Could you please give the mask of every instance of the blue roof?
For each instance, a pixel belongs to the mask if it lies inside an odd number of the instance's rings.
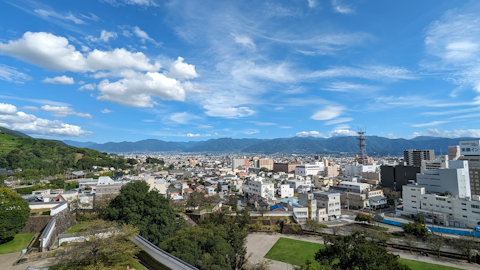
[[[280,200],[280,202],[288,204],[290,202],[294,203],[298,203],[299,201],[297,199],[291,198],[288,198]]]
[[[278,204],[276,204],[270,207],[271,212],[272,211],[277,210],[275,209],[280,209],[284,211],[286,211],[284,207]]]

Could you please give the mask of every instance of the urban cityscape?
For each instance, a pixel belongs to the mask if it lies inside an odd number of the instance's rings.
[[[15,0],[5,0],[0,2],[0,269],[13,270],[125,269],[130,270],[379,270],[480,269],[480,102],[480,3],[441,0],[407,1],[300,0],[259,1],[255,0],[196,1],[164,0]]]

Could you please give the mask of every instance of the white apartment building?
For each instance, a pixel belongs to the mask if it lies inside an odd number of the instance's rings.
[[[232,171],[234,171],[240,167],[244,166],[246,165],[245,158],[233,158],[232,161]]]
[[[298,223],[305,223],[309,218],[309,211],[308,207],[298,204],[289,202],[288,206],[288,210],[293,212],[293,216],[294,220]]]
[[[421,169],[422,173],[424,170],[432,170],[449,168],[449,159],[447,155],[443,155],[438,158],[439,159],[433,160],[422,160],[421,163]]]
[[[295,171],[295,175],[303,176],[316,175],[323,175],[323,173],[325,169],[325,164],[322,162],[311,162],[313,163],[309,163],[296,166]]]
[[[425,187],[426,192],[444,193],[448,191],[453,197],[471,197],[471,191],[469,171],[468,161],[464,160],[458,160],[449,162],[449,169],[427,170],[420,174],[417,174],[417,184],[421,187]]]
[[[344,175],[347,176],[353,177],[356,176],[361,176],[362,173],[367,172],[376,172],[378,168],[378,165],[376,164],[369,164],[365,165],[346,165],[345,168]]]
[[[341,210],[340,193],[315,192],[314,194],[313,192],[314,198],[317,202],[316,204],[317,208],[326,208],[326,210],[327,214],[330,219],[338,217],[341,215]]]
[[[249,196],[256,195],[260,196],[269,200],[274,200],[274,185],[273,183],[262,178],[253,178],[248,181],[248,192]]]
[[[434,193],[427,193],[425,187],[414,184],[403,186],[403,211],[399,211],[400,214],[407,215],[414,215],[421,212],[425,217],[436,224],[441,224],[446,226],[474,228],[480,226],[480,202],[478,196],[473,196],[473,198],[458,198],[451,196],[440,196]]]
[[[349,192],[360,193],[367,193],[370,188],[370,184],[364,183],[355,182],[349,181],[341,181],[338,187],[347,188]]]
[[[307,208],[308,210],[308,219],[317,220],[318,222],[317,215],[317,203],[314,197],[314,193],[303,193],[298,195],[299,202],[297,203],[300,205]]]
[[[110,185],[114,184],[113,178],[112,180],[109,176],[102,176],[98,178],[98,184],[96,185]]]
[[[289,184],[284,184],[280,185],[280,194],[281,198],[289,198],[294,196],[294,190],[295,189],[291,188]]]

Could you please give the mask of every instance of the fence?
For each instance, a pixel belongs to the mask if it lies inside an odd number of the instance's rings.
[[[48,247],[54,233],[56,222],[56,218],[52,218],[49,222],[45,228],[43,232],[39,238],[40,244],[39,251],[45,251]]]
[[[439,227],[427,226],[431,231],[436,232],[451,234],[461,235],[466,236],[480,237],[480,232],[472,231],[459,230],[446,228]],[[391,225],[398,226],[402,226],[403,223],[395,221],[385,219],[381,222]]]

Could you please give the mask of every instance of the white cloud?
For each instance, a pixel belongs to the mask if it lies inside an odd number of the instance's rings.
[[[357,136],[357,133],[353,131],[346,129],[337,129],[330,132],[329,137],[346,136]]]
[[[55,120],[53,121],[36,117],[36,116],[19,111],[15,113],[11,114],[0,114],[0,126],[30,134],[48,136],[57,136],[78,137],[88,136],[91,132],[83,130],[80,126],[73,125],[67,124],[61,121]]]
[[[86,37],[88,39],[93,42],[97,42],[101,41],[106,43],[109,42],[110,39],[116,39],[118,36],[116,32],[110,32],[102,29],[100,37],[94,37],[90,35]]]
[[[373,65],[374,66],[351,67],[339,66],[324,70],[318,70],[304,75],[305,78],[324,78],[347,77],[351,77],[368,79],[375,80],[388,80],[392,81],[403,80],[410,80],[417,79],[417,76],[407,69],[400,67],[393,66],[389,66]]]
[[[0,103],[0,114],[13,114],[17,113],[17,110],[16,106],[9,104],[4,103]]]
[[[192,83],[189,81],[187,81],[182,83],[184,88],[186,92],[194,94],[201,93],[208,93],[210,92],[208,88],[206,86],[198,84]]]
[[[140,52],[130,52],[123,48],[110,51],[104,51],[96,50],[83,54],[75,49],[66,38],[43,32],[26,32],[19,40],[11,40],[7,43],[0,43],[0,52],[4,54],[9,55],[35,65],[46,68],[65,71],[82,72],[90,71],[105,70],[129,68],[144,71],[155,71],[159,70],[161,66],[158,62],[151,64],[150,59]]]
[[[370,91],[377,90],[380,88],[379,87],[367,85],[350,83],[346,82],[333,82],[322,88],[321,87],[322,90],[338,92],[351,92],[349,91],[355,92]]]
[[[341,0],[332,0],[332,4],[334,11],[334,12],[344,14],[350,14],[354,13],[354,10],[348,5],[343,5]]]
[[[353,118],[336,118],[338,119],[334,119],[326,122],[325,125],[333,125],[342,123],[349,122],[353,120]]]
[[[92,84],[85,84],[80,87],[79,86],[79,90],[95,90],[96,86],[96,84],[94,83],[90,83]]]
[[[169,78],[162,74],[155,72],[148,72],[145,74],[136,73],[129,77],[119,80],[115,82],[111,82],[107,79],[102,81],[97,88],[103,94],[96,99],[114,102],[122,105],[134,107],[152,107],[156,103],[152,98],[152,96],[160,98],[164,100],[170,100],[185,101],[185,91],[180,83],[176,79]]]
[[[197,137],[201,137],[201,134],[195,134],[189,133],[185,136],[191,138]]]
[[[50,112],[55,117],[65,117],[71,115],[75,115],[79,117],[89,118],[93,118],[90,114],[84,113],[80,113],[76,112],[71,108],[63,106],[55,106],[45,105],[40,108],[44,111]]]
[[[235,43],[237,43],[249,49],[254,50],[256,49],[256,46],[252,39],[250,37],[243,35],[239,35],[231,33],[231,34],[234,38]]]
[[[105,108],[106,109],[101,110],[101,113],[106,114],[114,112],[110,110]]]
[[[24,110],[39,111],[39,108],[35,106],[23,106],[22,109]]]
[[[279,107],[275,107],[274,110],[282,110],[285,108],[280,106]]]
[[[110,4],[115,6],[122,5],[130,5],[149,6],[156,6],[158,5],[155,0],[100,0],[102,1]]]
[[[132,29],[134,34],[138,37],[140,38],[142,43],[145,43],[145,41],[149,41],[155,44],[161,45],[160,44],[162,43],[157,43],[153,38],[149,37],[149,36],[145,31],[141,30],[138,26],[134,26]]]
[[[68,77],[65,75],[61,75],[63,76],[59,76],[52,78],[48,78],[48,77],[41,81],[44,83],[59,84],[69,85],[73,85],[75,83],[73,78],[72,77]]]
[[[179,113],[175,113],[170,116],[169,119],[170,120],[176,123],[181,124],[189,124],[192,120],[196,120],[201,118],[200,117],[189,113],[187,112],[183,112]]]
[[[50,17],[56,18],[62,20],[75,22],[73,23],[77,24],[85,24],[85,22],[74,15],[70,13],[64,15],[50,10],[51,11],[40,9],[35,9],[34,12],[44,19],[48,19]]]
[[[342,113],[345,108],[341,106],[336,106],[328,105],[323,109],[318,111],[313,115],[310,118],[314,120],[329,120],[338,117]]]
[[[284,129],[289,129],[293,127],[289,126],[279,126],[279,128]]]
[[[203,107],[207,110],[205,113],[210,116],[217,117],[221,117],[231,119],[240,118],[250,116],[254,114],[256,112],[247,107],[230,107],[223,105],[222,107],[221,104],[216,104],[214,105],[204,105]]]
[[[245,130],[241,133],[247,134],[245,135],[250,135],[255,134],[260,132],[259,130],[253,129],[248,129],[250,130]]]
[[[432,121],[432,122],[417,124],[413,124],[410,126],[415,127],[426,127],[437,126],[443,124],[451,122],[449,121]]]
[[[317,131],[301,131],[303,132],[299,132],[294,136],[299,137],[325,137],[324,134],[321,133]]]
[[[19,83],[23,84],[25,82],[31,79],[32,78],[28,75],[17,70],[16,68],[1,64],[0,65],[0,80],[3,80],[9,82]]]
[[[426,136],[438,137],[451,138],[472,137],[476,138],[480,138],[480,129],[455,130],[445,130],[431,129],[426,130],[428,131],[419,132],[415,132],[409,137]]]
[[[250,122],[256,124],[254,125],[263,126],[272,126],[277,125],[276,123],[268,122],[252,121]]]
[[[316,1],[314,0],[308,0],[308,4],[309,8],[314,8],[316,5]]]
[[[178,57],[176,61],[173,62],[170,66],[169,72],[165,74],[172,78],[176,78],[181,80],[197,78],[199,76],[195,70],[195,66],[182,62],[185,60],[181,57]]]
[[[209,134],[206,134],[203,136],[207,137],[211,137],[213,135]]]

